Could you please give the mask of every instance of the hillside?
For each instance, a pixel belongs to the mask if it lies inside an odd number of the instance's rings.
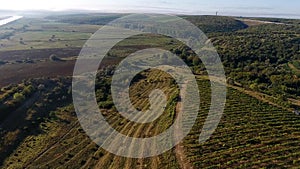
[[[221,16],[212,16],[206,15],[208,16],[182,16],[182,18],[186,19],[194,24],[200,28],[204,33],[221,32],[232,32],[243,29],[247,28],[248,26],[242,22],[231,17]]]
[[[167,104],[163,113],[159,118],[151,123],[141,124],[129,121],[118,113],[112,99],[110,87],[113,73],[117,65],[127,56],[137,51],[149,48],[159,48],[167,50],[177,55],[190,67],[198,82],[200,98],[200,109],[197,120],[189,134],[179,145],[159,156],[141,159],[119,157],[104,150],[89,138],[81,126],[73,106],[72,93],[72,75],[75,62],[82,47],[89,37],[103,25],[124,15],[122,14],[83,14],[63,15],[59,14],[45,17],[31,18],[26,17],[8,25],[0,27],[0,71],[4,73],[0,77],[0,168],[98,168],[103,169],[162,168],[297,168],[300,164],[300,118],[294,111],[300,108],[300,52],[299,43],[300,31],[299,20],[291,20],[268,18],[248,18],[246,19],[284,23],[282,24],[269,23],[249,24],[239,18],[220,16],[180,16],[195,24],[205,32],[210,40],[214,45],[224,65],[228,84],[226,107],[220,123],[210,139],[199,145],[198,138],[211,105],[210,84],[208,80],[206,68],[191,49],[179,41],[166,36],[153,34],[140,34],[121,41],[110,50],[99,67],[96,83],[96,94],[98,105],[109,124],[124,135],[146,138],[160,134],[173,124],[181,104],[181,99],[178,95],[180,89],[170,74],[154,69],[140,72],[131,83],[130,92],[131,102],[137,110],[145,111],[150,108],[149,94],[155,89],[161,89],[167,96]],[[95,56],[89,56],[89,61],[97,61]],[[144,151],[146,145],[141,145],[140,150]],[[53,55],[60,61],[53,60]],[[119,79],[125,81],[129,79]]]
[[[70,101],[70,94],[66,93],[69,79],[44,80],[42,79],[29,81],[19,85],[18,90],[14,88],[7,88],[2,90],[2,104],[12,102],[10,98],[3,98],[8,92],[24,91],[24,84],[31,84],[35,89],[37,83],[46,85],[44,89],[37,89],[30,95],[26,95],[27,99],[19,102],[22,111],[14,110],[6,116],[5,122],[1,121],[1,133],[2,141],[1,146],[2,168],[20,168],[25,166],[29,168],[37,166],[44,168],[54,167],[87,168],[94,167],[109,168],[133,168],[141,166],[148,168],[177,168],[181,165],[177,158],[176,148],[157,157],[142,159],[134,159],[117,157],[100,148],[88,138],[78,123],[74,110]],[[223,117],[217,130],[209,141],[201,145],[196,142],[207,114],[210,100],[208,80],[198,80],[200,89],[201,103],[201,109],[198,116],[197,122],[192,131],[181,144],[188,163],[196,168],[210,168],[214,166],[219,168],[254,167],[265,167],[269,168],[283,166],[288,168],[300,165],[299,144],[300,140],[299,125],[300,120],[294,113],[272,106],[229,87],[226,106]],[[167,128],[171,123],[174,115],[174,107],[170,104],[167,112],[151,125],[136,125],[129,123],[116,113],[109,103],[110,99],[105,87],[109,82],[110,77],[101,72],[101,82],[97,86],[97,96],[100,108],[104,111],[104,115],[115,128],[125,134],[142,137],[150,136]],[[169,86],[171,79],[165,73],[154,72],[142,73],[156,83],[148,83],[143,80],[137,81],[132,88],[132,101],[142,110],[148,106],[144,99],[147,93],[141,95],[137,92],[146,85],[150,90],[159,88],[171,92],[176,90],[176,86]],[[12,117],[18,116],[18,122]],[[128,123],[126,128],[120,125]],[[103,96],[104,90],[108,95]],[[12,123],[16,125],[7,125]]]
[[[200,28],[203,32],[207,33],[216,32],[229,32],[236,31],[238,30],[247,28],[248,26],[242,22],[231,17],[221,16],[215,16],[206,15],[202,16],[179,16],[191,22]],[[79,14],[75,15],[69,15],[51,16],[46,18],[58,22],[76,24],[82,24],[99,25],[103,25],[107,24],[112,21],[125,15],[117,14]]]

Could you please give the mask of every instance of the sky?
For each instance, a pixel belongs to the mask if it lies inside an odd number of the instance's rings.
[[[0,6],[0,10],[45,10],[58,11],[75,9],[80,10],[92,10],[102,12],[136,12],[165,13],[188,14],[215,14],[217,10],[220,15],[250,16],[266,16],[300,18],[300,0],[226,0],[6,0]]]

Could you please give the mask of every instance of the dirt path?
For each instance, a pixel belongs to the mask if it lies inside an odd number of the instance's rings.
[[[288,65],[294,72],[299,73],[300,73],[300,70],[295,67],[292,63],[288,63]]]
[[[192,169],[194,168],[192,164],[190,163],[185,154],[184,145],[183,147],[182,143],[180,143],[175,146],[175,154],[179,165],[181,169]],[[182,100],[181,100],[177,103],[176,108],[176,119],[178,118],[182,118],[181,107],[182,109]],[[177,126],[179,125],[175,126],[174,135],[175,138],[181,137],[182,133],[181,132],[182,126]],[[185,93],[187,86],[185,85],[189,82],[184,82],[186,83],[182,86],[183,94],[184,92]],[[182,99],[184,99],[184,93],[183,95]]]
[[[236,18],[236,19],[241,21],[248,25],[249,26],[254,26],[264,24],[268,24],[283,25],[291,25],[289,24],[279,22],[263,21],[263,20],[247,19]]]
[[[248,90],[242,87],[235,86],[227,84],[227,87],[229,87],[233,89],[235,89],[239,91],[255,98],[261,101],[266,103],[277,107],[288,111],[293,112],[293,110],[282,106],[273,102],[266,98],[270,98],[273,96],[269,96],[269,95],[254,91]],[[217,82],[218,82],[221,80],[217,77],[211,77],[211,79],[207,76],[197,76],[198,79],[203,79],[210,80]],[[294,101],[295,103],[293,104],[296,104],[296,102]],[[290,98],[289,100],[291,100]]]
[[[245,88],[229,85],[227,86],[234,89],[235,89],[241,92],[251,96],[261,101],[277,107],[288,111],[293,112],[293,110],[282,106],[275,103],[267,99],[266,97],[272,97],[265,94],[257,92],[244,89]]]

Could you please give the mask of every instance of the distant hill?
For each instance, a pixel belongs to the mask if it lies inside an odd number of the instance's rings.
[[[203,15],[199,16],[179,16],[182,18],[186,19],[194,24],[199,27],[202,31],[206,33],[215,32],[229,32],[236,31],[238,30],[247,28],[248,26],[242,22],[231,17],[221,16],[216,16]],[[125,15],[126,14],[73,14],[69,15],[60,15],[45,17],[48,19],[54,20],[58,22],[61,22],[75,24],[85,24],[100,25],[104,25],[116,19]]]
[[[231,32],[247,28],[248,26],[242,22],[235,19],[231,17],[221,16],[213,16],[206,15],[202,16],[183,16],[181,17],[188,20],[200,28],[203,32],[207,33],[216,32]]]
[[[66,15],[61,15],[49,16],[45,18],[47,19],[54,20],[60,22],[75,24],[85,24],[100,25],[104,25],[124,15],[120,14],[68,14]]]

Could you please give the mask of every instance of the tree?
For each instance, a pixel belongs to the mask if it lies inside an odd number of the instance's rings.
[[[22,102],[21,101],[25,100],[25,96],[21,93],[15,93],[13,96],[14,100],[18,102]]]
[[[53,54],[51,55],[50,55],[49,59],[52,61],[63,61],[58,57],[56,56],[58,55]]]
[[[200,59],[198,57],[194,57],[193,60],[193,65],[197,66],[198,65],[200,64]]]
[[[249,88],[252,90],[258,90],[258,84],[256,83],[252,83],[254,84],[251,84]]]
[[[6,64],[6,62],[1,60],[0,61],[0,65]]]
[[[26,86],[23,90],[22,94],[26,96],[30,95],[35,89],[32,85],[28,85],[30,86]]]

